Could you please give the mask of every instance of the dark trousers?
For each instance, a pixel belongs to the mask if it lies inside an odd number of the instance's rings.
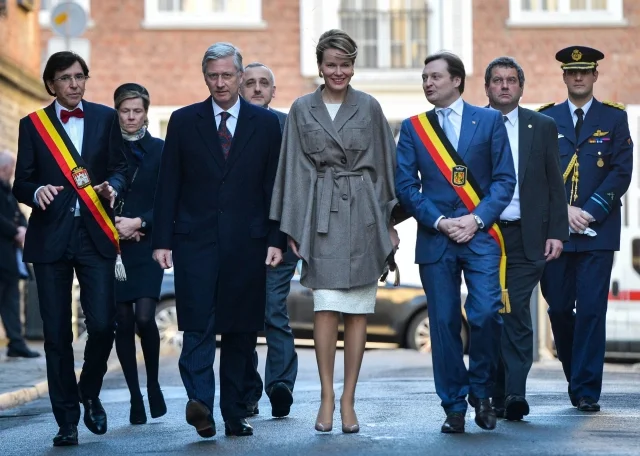
[[[531,261],[525,257],[521,229],[518,225],[501,227],[507,254],[507,285],[510,301],[511,313],[502,314],[503,322],[501,345],[501,355],[498,361],[494,398],[503,399],[510,395],[526,396],[526,381],[533,362],[533,334],[530,305],[531,296],[542,275],[546,263],[544,259]]]
[[[499,278],[499,255],[477,254],[470,250],[466,244],[459,245],[451,241],[443,255],[436,263],[420,264],[420,277],[427,296],[435,387],[445,412],[465,412],[467,408],[466,395],[472,393],[479,398],[490,398],[493,392],[495,368],[499,354],[502,320],[498,312],[502,308]],[[465,308],[470,329],[469,362],[468,372],[464,364],[461,331],[462,319],[460,291],[462,271],[469,293],[465,303]]]
[[[614,251],[589,251],[587,252],[563,252],[559,259],[551,262],[546,266],[541,283],[542,293],[549,306],[548,310],[557,351],[572,392],[576,398],[590,397],[598,401],[601,393],[606,337],[606,315],[611,273]]]
[[[221,335],[220,360],[220,408],[224,421],[244,418],[246,414],[245,393],[244,382],[247,364],[251,362],[251,357],[256,345],[257,333],[227,333]],[[180,374],[189,399],[200,401],[212,411],[214,402],[215,390],[215,378],[213,368],[216,350],[216,336],[214,328],[215,317],[211,315],[206,330],[202,332],[185,331],[183,335],[183,345],[179,363]]]
[[[290,327],[287,306],[287,300],[290,290],[290,281],[294,274],[298,261],[285,261],[275,268],[267,268],[266,291],[265,333],[268,349],[265,370],[265,380],[264,389],[268,393],[275,383],[282,382],[293,391],[298,369],[298,361],[293,333]],[[246,391],[245,401],[248,405],[257,403],[261,399],[263,384],[258,369],[258,355],[254,349],[251,361],[247,366],[245,387]]]
[[[99,254],[79,216],[74,221],[73,229],[68,246],[62,259],[54,263],[34,264],[45,341],[44,345],[46,357],[49,393],[54,415],[59,425],[79,423],[80,414],[78,389],[84,398],[95,398],[99,396],[114,338],[115,320],[114,274],[115,259],[107,259]],[[84,314],[88,337],[84,353],[84,362],[79,384],[76,383],[72,342],[72,290],[74,269],[80,286],[80,301]]]
[[[22,333],[22,324],[20,318],[20,304],[19,281],[17,277],[14,279],[0,279],[0,317],[7,337],[9,341],[9,347],[20,347],[26,345]]]

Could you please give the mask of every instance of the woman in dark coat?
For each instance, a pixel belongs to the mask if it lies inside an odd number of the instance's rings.
[[[138,380],[135,341],[135,330],[137,326],[145,361],[147,377],[147,391],[151,416],[155,418],[166,414],[166,405],[158,381],[159,350],[160,342],[159,332],[155,320],[155,312],[160,293],[163,271],[152,258],[151,235],[155,191],[164,141],[151,136],[147,130],[147,116],[150,100],[147,90],[138,84],[128,83],[117,88],[114,94],[115,107],[118,111],[129,169],[129,188],[119,199],[116,209],[116,227],[119,233],[122,258],[127,274],[127,281],[116,282],[117,324],[115,346],[131,396],[130,424],[142,424],[147,422],[146,413]]]

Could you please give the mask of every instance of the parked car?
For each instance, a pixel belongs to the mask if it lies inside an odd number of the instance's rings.
[[[393,343],[401,347],[427,352],[431,352],[430,330],[426,297],[421,287],[409,285],[394,287],[391,282],[379,283],[375,314],[368,316],[368,341]],[[313,300],[311,290],[301,285],[299,281],[300,276],[296,273],[291,282],[291,290],[287,302],[291,326],[297,339],[311,339],[313,335]],[[182,333],[178,331],[175,301],[174,279],[172,270],[166,270],[162,284],[161,298],[156,311],[156,321],[160,332],[161,342],[180,349],[182,343]],[[469,329],[463,309],[461,337],[465,351],[468,349]],[[343,328],[341,324],[339,338],[343,337]]]

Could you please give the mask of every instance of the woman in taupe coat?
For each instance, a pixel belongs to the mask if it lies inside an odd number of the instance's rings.
[[[330,30],[321,36],[316,49],[319,73],[325,82],[315,92],[297,99],[290,110],[284,131],[279,166],[273,193],[270,217],[281,222],[281,231],[289,235],[289,246],[303,261],[301,283],[314,291],[314,342],[321,383],[321,403],[315,426],[318,431],[331,431],[335,401],[333,378],[339,318],[341,312],[344,320],[344,385],[340,405],[343,433],[358,432],[359,426],[354,407],[356,386],[365,347],[367,315],[374,312],[378,280],[382,273],[387,259],[399,242],[391,217],[392,210],[397,203],[394,187],[395,159],[395,144],[390,128],[377,101],[369,95],[352,88],[349,83],[354,73],[357,45],[347,34],[339,30]]]

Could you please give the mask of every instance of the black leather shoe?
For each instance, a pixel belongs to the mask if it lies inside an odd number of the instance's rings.
[[[196,400],[189,400],[186,407],[186,419],[187,423],[195,427],[198,434],[204,438],[210,438],[216,435],[215,423],[211,414],[207,406]]]
[[[225,422],[225,436],[253,436],[253,430],[252,426],[248,423],[246,419],[242,418],[237,420],[230,420]]]
[[[278,382],[270,389],[268,396],[269,396],[272,408],[272,417],[286,417],[290,412],[290,408],[293,402],[293,397],[291,392],[287,386],[283,382]]]
[[[492,408],[494,409],[497,418],[505,418],[505,403],[503,398],[497,399],[499,398],[492,398],[491,401]]]
[[[148,400],[150,409],[150,413],[152,418],[157,418],[162,416],[167,413],[167,409],[163,394],[159,386],[154,388],[147,388]]]
[[[84,406],[84,422],[87,427],[92,433],[100,435],[107,433],[107,416],[99,398],[98,397],[92,399],[82,398],[82,402]]]
[[[527,400],[522,396],[511,395],[506,398],[505,405],[505,418],[510,421],[515,421],[522,420],[523,417],[529,414],[529,406]]]
[[[442,433],[465,433],[465,414],[461,412],[452,412],[447,414],[447,417],[441,428]]]
[[[571,390],[571,388],[569,384],[568,386],[568,393],[572,406],[577,407],[578,407],[578,400],[574,395]]]
[[[250,403],[246,405],[246,413],[245,418],[249,418],[251,417],[259,414],[259,410],[258,403]]]
[[[475,422],[476,424],[483,429],[487,430],[491,430],[495,429],[496,425],[496,414],[493,408],[492,408],[490,399],[486,398],[481,399],[479,397],[476,401],[475,413],[476,411]]]
[[[144,424],[147,422],[147,418],[143,400],[141,395],[140,397],[134,398],[131,399],[130,414],[129,422],[134,425]]]
[[[7,357],[11,357],[36,358],[42,355],[38,352],[32,351],[25,345],[20,346],[10,346],[7,350]]]
[[[78,435],[77,426],[73,424],[67,424],[60,427],[58,432],[53,439],[53,446],[73,446],[78,445]]]
[[[578,402],[578,410],[585,412],[600,412],[600,405],[593,398],[589,397],[581,397]]]

